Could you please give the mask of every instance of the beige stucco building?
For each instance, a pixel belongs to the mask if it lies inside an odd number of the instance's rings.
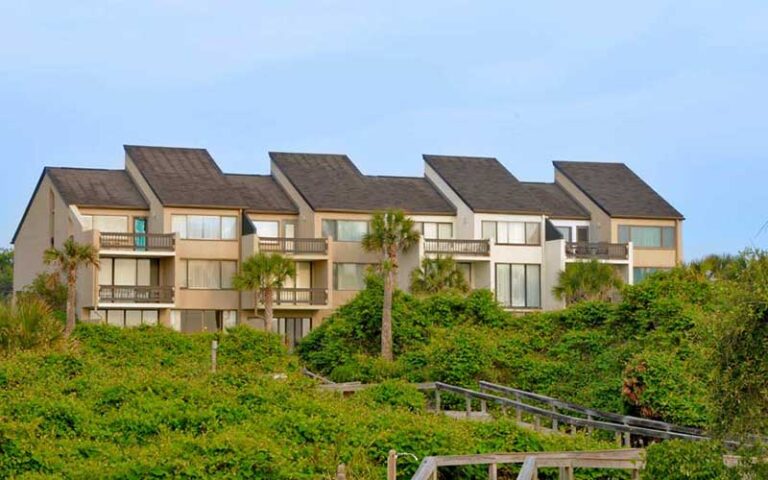
[[[125,146],[125,169],[45,168],[14,236],[15,253],[14,290],[20,291],[45,269],[41,259],[45,248],[61,245],[68,236],[98,247],[101,267],[82,269],[78,283],[78,314],[82,320],[124,326],[160,323],[181,331],[217,330],[240,323],[264,327],[252,294],[232,289],[232,278],[245,258],[259,251],[283,253],[296,261],[296,275],[275,295],[276,328],[293,344],[362,288],[366,268],[379,260],[377,255],[363,251],[360,242],[372,213],[389,208],[402,209],[415,220],[423,238],[415,248],[401,256],[398,285],[406,290],[410,273],[426,256],[453,255],[473,288],[490,288],[505,307],[516,310],[561,308],[562,304],[550,294],[559,273],[569,263],[594,258],[614,265],[629,284],[656,270],[670,268],[682,261],[682,216],[622,163],[555,162],[554,183],[521,183],[494,158],[425,156],[424,177],[364,176],[346,155],[270,153],[270,175],[226,174],[205,149]]]

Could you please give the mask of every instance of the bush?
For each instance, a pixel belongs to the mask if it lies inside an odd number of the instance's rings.
[[[425,406],[425,396],[415,387],[405,382],[389,380],[364,390],[355,395],[355,400],[374,407],[378,405],[384,405],[399,408],[403,408],[412,411],[419,412],[424,410]]]
[[[643,477],[653,479],[684,480],[713,480],[738,479],[734,471],[730,471],[723,463],[723,456],[724,452],[721,446],[714,442],[696,442],[677,440],[671,440],[651,445],[647,450],[646,466]]]
[[[61,321],[54,316],[52,309],[41,300],[33,297],[20,297],[15,305],[9,302],[0,303],[0,350],[8,354],[21,350],[31,349],[37,347],[49,347],[62,337],[63,327]]]

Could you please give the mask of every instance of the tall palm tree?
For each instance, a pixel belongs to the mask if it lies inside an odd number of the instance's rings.
[[[271,332],[273,328],[273,301],[274,291],[283,287],[286,281],[295,276],[295,265],[294,261],[280,254],[257,253],[243,261],[240,272],[233,277],[233,286],[239,290],[244,291],[252,290],[254,294],[254,311],[258,316],[259,299],[263,299],[265,314],[265,327]]]
[[[384,212],[378,212],[373,215],[369,231],[362,239],[362,247],[368,251],[381,253],[380,270],[384,277],[384,294],[382,314],[381,339],[381,356],[387,360],[393,360],[392,345],[392,301],[398,267],[398,251],[406,252],[418,242],[420,235],[414,228],[414,221],[405,215],[403,211],[390,209]]]
[[[611,292],[621,286],[622,282],[613,266],[608,264],[601,263],[596,260],[592,260],[588,262],[579,262],[568,264],[565,270],[560,272],[558,283],[552,290],[555,296],[569,304],[587,300],[608,300]]]
[[[92,245],[78,243],[70,236],[59,249],[51,247],[44,252],[43,257],[45,265],[52,265],[56,267],[60,275],[66,278],[67,288],[66,317],[66,324],[63,336],[68,337],[75,328],[76,316],[76,289],[78,269],[90,265],[99,266],[98,250]]]
[[[443,257],[439,256],[435,258],[425,258],[422,260],[421,267],[413,270],[411,274],[411,289],[412,293],[431,294],[446,290],[453,290],[464,292],[469,291],[469,286],[462,271],[457,268],[457,264],[451,256]]]

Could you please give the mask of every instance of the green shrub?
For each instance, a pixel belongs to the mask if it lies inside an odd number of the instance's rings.
[[[396,381],[390,380],[366,389],[355,395],[355,400],[374,407],[378,405],[385,405],[398,408],[403,408],[417,412],[423,411],[425,407],[425,397],[417,388],[403,381]]]
[[[651,445],[647,450],[646,467],[642,477],[651,479],[680,480],[722,480],[731,479],[736,480],[738,477],[724,465],[723,458],[724,451],[721,446],[714,442],[694,442],[678,440],[672,440]]]
[[[21,296],[14,305],[9,301],[0,302],[0,351],[8,354],[21,350],[26,350],[38,347],[50,347],[61,338],[63,330],[63,324],[54,314],[52,309],[40,299],[29,296]]]

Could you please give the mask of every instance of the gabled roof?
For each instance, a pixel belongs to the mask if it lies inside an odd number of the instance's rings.
[[[536,197],[495,158],[484,157],[452,156],[422,155],[425,161],[456,193],[475,213],[526,213],[539,214],[546,212]]]
[[[654,218],[683,219],[683,215],[679,212],[623,163],[582,162],[554,161],[554,166],[559,171],[599,207],[609,215],[615,217]]]
[[[362,174],[346,155],[270,152],[270,158],[314,211],[369,212],[391,208],[401,209],[407,213],[436,214],[455,214],[455,209],[425,178],[413,177],[367,176]]]
[[[590,213],[583,207],[569,194],[560,186],[555,183],[533,182],[522,182],[524,186],[530,190],[539,201],[550,217],[556,218],[579,219],[590,220]]]
[[[136,146],[124,145],[126,152],[161,203],[166,206],[244,208],[246,202],[233,189],[231,184],[206,149]]]
[[[37,194],[43,179],[47,175],[56,190],[67,205],[86,207],[141,209],[149,209],[148,203],[130,177],[124,170],[117,170],[59,167],[45,167],[37,183],[11,241],[15,244],[16,239]]]
[[[246,206],[246,210],[253,212],[270,213],[281,213],[298,214],[298,208],[271,175],[225,174],[227,179]]]

